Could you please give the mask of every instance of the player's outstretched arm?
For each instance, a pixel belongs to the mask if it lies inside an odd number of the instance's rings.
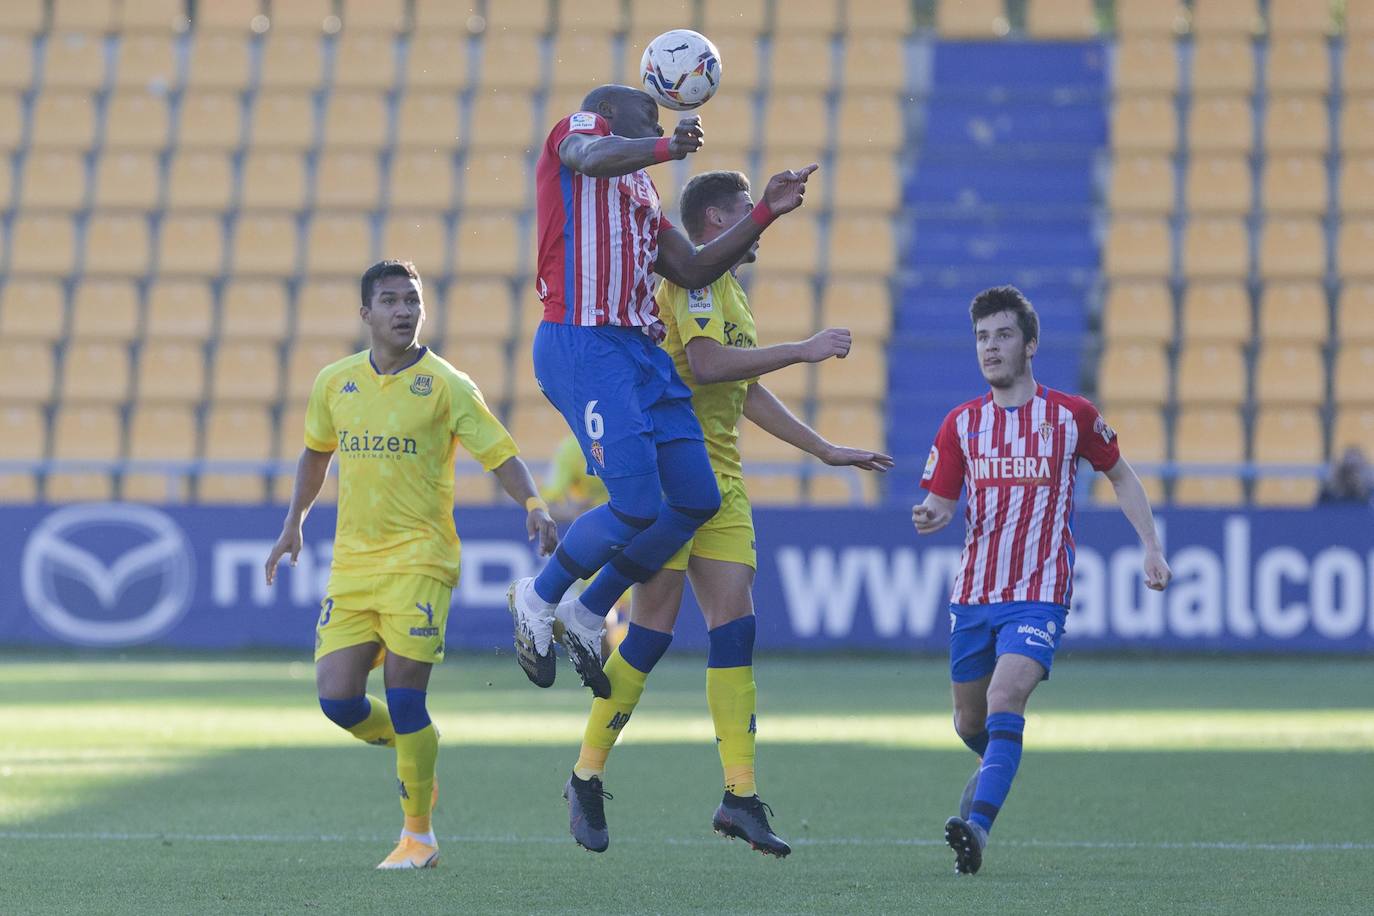
[[[885,472],[894,465],[892,457],[880,452],[834,445],[797,417],[774,394],[761,384],[756,383],[749,386],[744,405],[744,415],[751,421],[778,439],[814,456],[830,466],[851,466],[864,470]]]
[[[688,237],[677,229],[659,231],[659,251],[654,270],[661,276],[686,289],[701,289],[713,282],[736,264],[768,225],[776,218],[800,207],[803,203],[807,178],[820,167],[813,163],[797,171],[787,170],[772,177],[752,212],[725,232],[699,249],[695,249]]]
[[[957,500],[942,497],[932,492],[928,493],[923,503],[913,507],[912,520],[918,534],[931,534],[944,528],[952,519],[958,504]]]
[[[558,150],[560,161],[570,169],[595,178],[608,178],[631,174],[656,163],[682,159],[701,148],[705,136],[698,116],[690,116],[680,120],[670,138],[651,137],[634,139],[614,135],[596,136],[578,133],[570,134],[560,142]]]
[[[519,457],[511,457],[494,469],[493,473],[506,493],[516,502],[527,510],[526,526],[529,539],[536,542],[541,557],[551,555],[557,546],[559,539],[557,528],[538,492],[528,468]]]
[[[694,379],[701,384],[746,380],[799,363],[818,363],[830,358],[846,358],[852,344],[852,334],[846,328],[828,328],[807,340],[752,349],[725,346],[709,337],[694,338],[686,344],[685,351]]]
[[[289,553],[291,565],[296,565],[303,539],[302,528],[304,520],[322,488],[333,454],[305,448],[299,457],[290,507],[280,536],[271,551],[265,565],[266,582],[270,585],[274,582],[278,566],[283,556]]]
[[[1165,559],[1163,549],[1147,495],[1137,475],[1123,456],[1111,468],[1104,472],[1113,486],[1121,509],[1138,534],[1144,553],[1144,574],[1147,587],[1159,591],[1167,587],[1173,575]]]

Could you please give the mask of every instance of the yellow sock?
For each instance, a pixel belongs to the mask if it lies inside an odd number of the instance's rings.
[[[358,739],[366,743],[379,746],[395,747],[396,737],[387,706],[382,700],[370,695],[366,698],[370,705],[369,715],[362,721],[347,730]]]
[[[438,735],[432,723],[413,733],[396,735],[397,769],[401,804],[405,817],[405,830],[423,835],[430,831],[433,790],[438,752]]]
[[[745,797],[755,795],[756,691],[752,666],[727,668],[708,667],[706,680],[708,704],[711,712],[724,774],[725,789],[738,796]]]
[[[648,676],[624,660],[618,649],[613,652],[603,668],[611,684],[611,696],[607,699],[595,699],[592,706],[578,760],[573,772],[580,780],[603,775],[609,753],[640,699]]]

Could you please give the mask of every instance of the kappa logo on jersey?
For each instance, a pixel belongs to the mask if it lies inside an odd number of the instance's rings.
[[[1094,422],[1094,432],[1102,437],[1104,441],[1110,443],[1116,436],[1114,430],[1106,424],[1105,420],[1099,415]]]
[[[975,486],[992,487],[1015,486],[1049,486],[1052,482],[1050,459],[1043,456],[1009,456],[1005,457],[975,457],[970,460],[969,465]]]
[[[928,480],[932,479],[938,466],[939,458],[939,452],[937,446],[932,446],[925,467],[923,475],[923,480]]]
[[[588,112],[577,112],[570,116],[569,121],[569,129],[572,131],[584,131],[596,129],[596,114]]]
[[[709,288],[693,289],[688,291],[688,312],[693,313],[710,313],[713,309],[713,301]]]
[[[419,396],[427,396],[432,392],[433,376],[420,374],[415,377],[410,387],[411,392]]]
[[[349,379],[341,389],[342,393],[357,393],[358,389],[354,381],[350,380]]]

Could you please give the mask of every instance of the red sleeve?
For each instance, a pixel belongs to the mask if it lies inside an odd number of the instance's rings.
[[[921,487],[945,499],[957,500],[961,494],[964,478],[964,455],[959,443],[956,425],[958,410],[946,416],[938,432],[928,458],[921,483]]]
[[[552,129],[546,142],[545,151],[556,159],[560,157],[558,151],[562,142],[569,134],[576,133],[598,136],[610,135],[609,123],[596,113],[578,111],[560,120]]]
[[[1087,459],[1095,471],[1104,472],[1110,470],[1120,459],[1119,445],[1115,431],[1108,425],[1091,402],[1082,398],[1075,398],[1072,403],[1073,415],[1078,428],[1078,442],[1076,452],[1078,456]]]

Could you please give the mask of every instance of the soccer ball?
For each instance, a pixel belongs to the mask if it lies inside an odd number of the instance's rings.
[[[641,60],[641,77],[644,88],[660,104],[670,109],[682,111],[696,108],[710,99],[719,86],[721,71],[720,54],[714,44],[704,36],[692,30],[676,29],[661,34],[647,45]]]

